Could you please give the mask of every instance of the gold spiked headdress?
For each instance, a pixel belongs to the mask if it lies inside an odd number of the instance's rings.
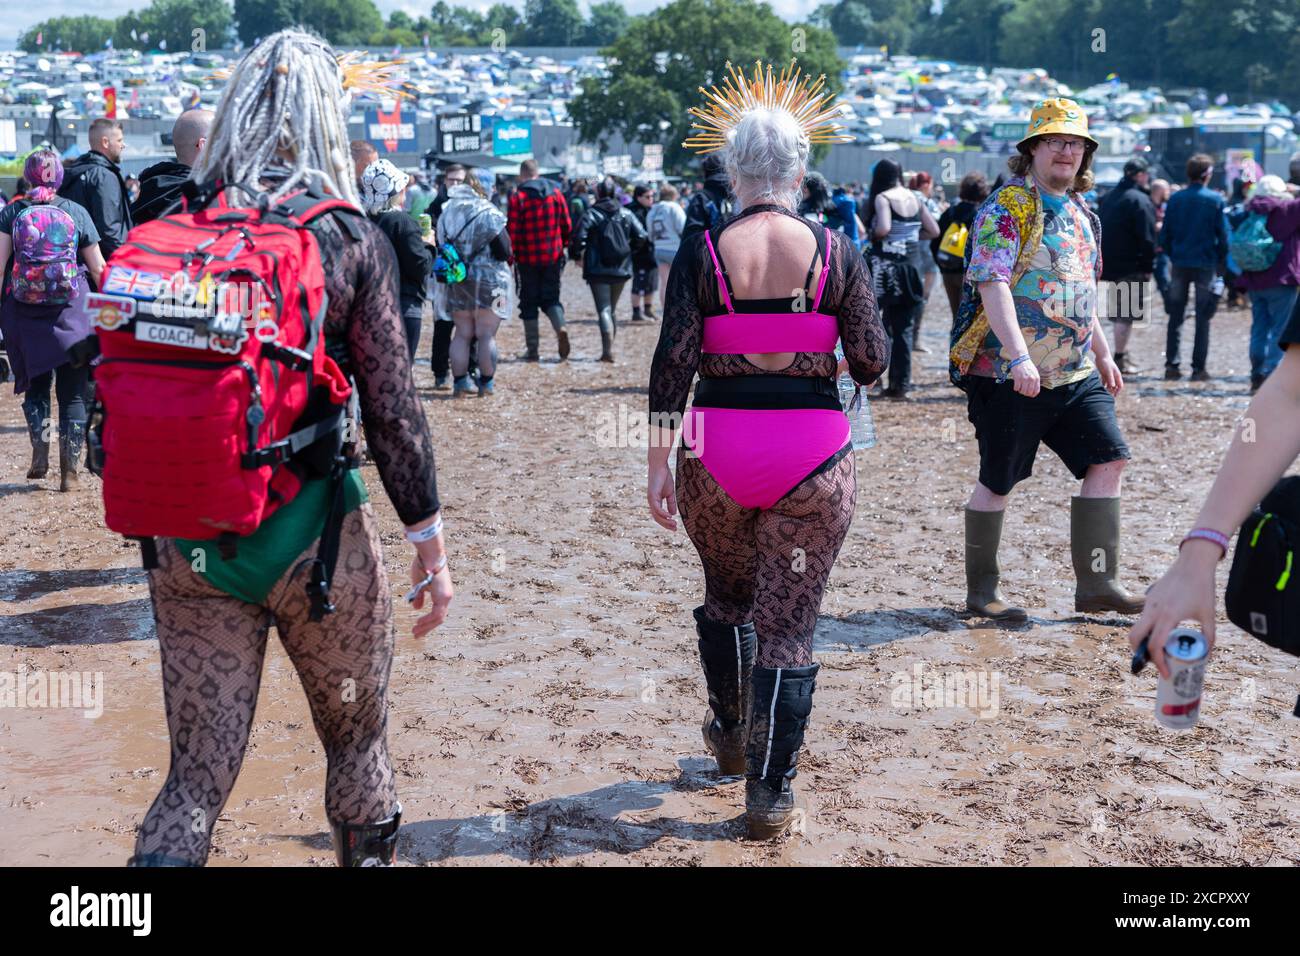
[[[791,114],[811,143],[850,142],[854,137],[840,131],[845,128],[831,119],[840,113],[840,107],[831,103],[832,93],[824,89],[825,75],[820,75],[814,83],[810,75],[802,75],[794,59],[777,77],[770,63],[764,68],[761,60],[755,60],[753,78],[746,77],[743,70],[736,70],[729,61],[725,64],[729,74],[720,90],[715,86],[710,91],[701,86],[698,91],[706,96],[705,107],[691,107],[688,112],[701,122],[692,122],[692,128],[702,130],[684,141],[683,146],[701,153],[713,152],[727,145],[727,133],[737,125],[746,114],[757,108],[782,109]]]
[[[395,69],[407,61],[401,60],[362,62],[363,52],[351,51],[336,55],[336,60],[341,72],[341,83],[345,93],[368,92],[386,96],[415,98],[408,90],[392,87],[392,83],[405,83]],[[211,79],[221,81],[229,80],[234,71],[234,67],[223,67],[210,74]]]

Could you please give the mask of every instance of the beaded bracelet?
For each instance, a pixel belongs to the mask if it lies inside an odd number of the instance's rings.
[[[1007,372],[1009,373],[1017,366],[1022,363],[1030,360],[1030,355],[1026,353],[1011,361],[1007,367]]]
[[[1216,530],[1208,528],[1194,528],[1186,534],[1179,545],[1179,550],[1187,541],[1200,539],[1210,541],[1216,544],[1221,548],[1222,554],[1220,560],[1227,555],[1230,545],[1230,539],[1222,533]]]

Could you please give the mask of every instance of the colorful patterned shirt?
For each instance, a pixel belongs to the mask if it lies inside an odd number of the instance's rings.
[[[1007,365],[1014,356],[989,327],[977,289],[980,282],[1001,281],[1010,286],[1021,331],[1045,388],[1081,381],[1094,371],[1089,353],[1096,308],[1097,279],[1101,268],[1098,224],[1094,215],[1074,196],[1057,197],[1039,191],[1033,182],[1016,177],[990,197],[978,210],[968,246],[962,303],[954,330],[952,363],[954,382],[966,375],[996,378],[1007,375]]]

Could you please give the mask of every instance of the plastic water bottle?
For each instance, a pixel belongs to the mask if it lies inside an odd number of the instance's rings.
[[[876,433],[866,393],[846,372],[838,379],[838,388],[841,405],[850,423],[852,447],[854,451],[871,448],[876,445]]]
[[[872,448],[876,445],[876,433],[866,393],[852,378],[847,371],[839,376],[837,381],[840,404],[851,425],[851,442],[853,451]],[[836,353],[837,362],[843,359],[842,347],[837,344]]]

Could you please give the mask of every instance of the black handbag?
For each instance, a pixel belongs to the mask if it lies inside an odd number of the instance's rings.
[[[1226,610],[1230,621],[1265,643],[1292,655],[1300,656],[1300,476],[1291,476],[1278,482],[1243,525],[1239,533],[1225,597]],[[1295,715],[1300,716],[1299,699]]]

